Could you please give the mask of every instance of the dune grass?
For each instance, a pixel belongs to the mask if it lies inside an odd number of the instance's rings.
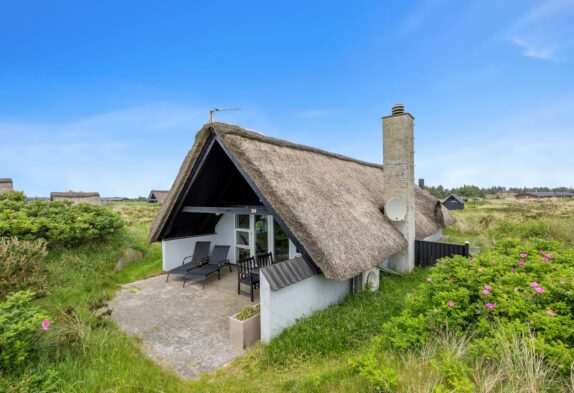
[[[221,370],[205,374],[198,380],[184,381],[167,368],[153,363],[142,353],[139,342],[123,333],[112,320],[95,318],[93,312],[110,300],[121,284],[161,273],[161,246],[147,244],[146,239],[150,223],[157,211],[157,206],[140,203],[114,203],[107,206],[122,216],[128,224],[124,234],[97,244],[87,244],[71,249],[52,249],[47,264],[50,295],[37,301],[54,317],[55,322],[67,334],[53,339],[40,353],[39,360],[18,377],[0,376],[0,388],[11,385],[10,392],[26,392],[27,381],[35,374],[49,371],[57,374],[58,391],[67,392],[368,392],[376,390],[349,366],[350,359],[368,350],[372,337],[382,333],[383,322],[400,313],[405,298],[426,278],[426,272],[420,268],[406,278],[382,276],[380,291],[348,297],[343,303],[317,313],[287,330],[269,345],[260,344]],[[495,201],[467,205],[467,210],[455,213],[457,224],[445,231],[451,241],[471,240],[472,246],[490,247],[501,233],[525,237],[538,233],[572,243],[574,201],[547,201],[535,206],[538,201]],[[528,392],[565,391],[574,388],[530,352],[523,340],[500,340],[508,355],[503,362],[495,364],[483,359],[472,360],[472,377],[480,391]],[[390,351],[381,354],[389,366],[397,371],[400,384],[394,391],[405,392],[432,392],[444,381],[445,373],[433,366],[432,360],[445,351],[466,359],[468,351],[464,338],[441,334],[418,352],[401,354]],[[112,272],[116,262],[125,247],[132,247],[144,252],[146,256],[116,273]]]
[[[467,240],[471,242],[471,248],[488,248],[493,246],[498,239],[505,237],[514,237],[524,239],[535,237],[553,239],[569,245],[574,245],[574,199],[562,199],[515,200],[511,198],[470,202],[466,203],[465,210],[451,211],[456,221],[454,225],[444,230],[445,241],[461,243]]]

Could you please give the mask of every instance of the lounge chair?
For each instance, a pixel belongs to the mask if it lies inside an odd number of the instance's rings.
[[[251,301],[254,302],[254,288],[259,287],[260,280],[259,279],[259,268],[256,266],[254,257],[251,257],[244,259],[237,262],[238,274],[238,294],[242,294],[241,288],[241,284],[248,285],[250,286],[250,293]]]
[[[229,266],[230,271],[232,271],[231,264],[227,257],[230,247],[230,246],[215,245],[212,255],[209,258],[208,263],[203,265],[198,268],[190,270],[184,275],[184,281],[183,285],[184,287],[188,277],[196,278],[200,278],[203,280],[202,284],[202,288],[206,287],[205,286],[205,282],[208,276],[213,273],[218,272],[218,279],[220,279],[220,270],[222,266],[227,265]]]
[[[205,264],[209,261],[209,251],[211,242],[202,241],[198,241],[195,245],[193,255],[184,258],[181,265],[168,271],[166,282],[169,280],[170,275],[185,275],[188,271],[193,269],[198,268]]]

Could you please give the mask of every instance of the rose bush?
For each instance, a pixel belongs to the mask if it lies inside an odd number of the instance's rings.
[[[497,352],[491,341],[497,329],[507,330],[512,333],[528,335],[534,343],[534,348],[565,370],[569,370],[574,358],[574,252],[557,243],[541,241],[529,246],[512,239],[499,243],[492,252],[467,259],[460,256],[440,260],[437,265],[428,270],[428,280],[409,296],[402,314],[386,323],[384,329],[387,333],[381,343],[400,349],[413,349],[419,347],[427,337],[437,331],[446,330],[461,334],[472,332],[473,340],[472,344],[475,352],[496,359]]]

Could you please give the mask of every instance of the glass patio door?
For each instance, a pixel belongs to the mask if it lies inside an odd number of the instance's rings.
[[[255,246],[255,250],[254,248],[255,255],[267,253],[269,252],[269,221],[268,216],[264,215],[255,215],[254,218]]]

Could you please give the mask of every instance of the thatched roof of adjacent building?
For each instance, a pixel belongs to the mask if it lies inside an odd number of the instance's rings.
[[[163,204],[165,201],[169,193],[169,190],[152,190],[149,195],[148,197],[148,201],[154,201],[158,203]]]
[[[89,203],[100,204],[101,202],[100,194],[96,192],[75,192],[69,191],[71,192],[50,192],[50,201],[54,201],[69,200],[75,202],[80,202]]]
[[[185,186],[211,133],[241,167],[243,173],[249,177],[269,206],[283,221],[302,246],[307,254],[327,278],[341,280],[350,278],[375,266],[406,247],[406,239],[382,213],[384,174],[382,166],[357,160],[309,147],[269,137],[225,123],[208,123],[197,133],[194,146],[185,159],[168,197],[157,216],[151,229],[149,240],[153,242],[161,239],[169,218],[179,212],[173,212],[184,191]],[[429,193],[416,187],[416,239],[423,239],[453,222],[447,210]]]

